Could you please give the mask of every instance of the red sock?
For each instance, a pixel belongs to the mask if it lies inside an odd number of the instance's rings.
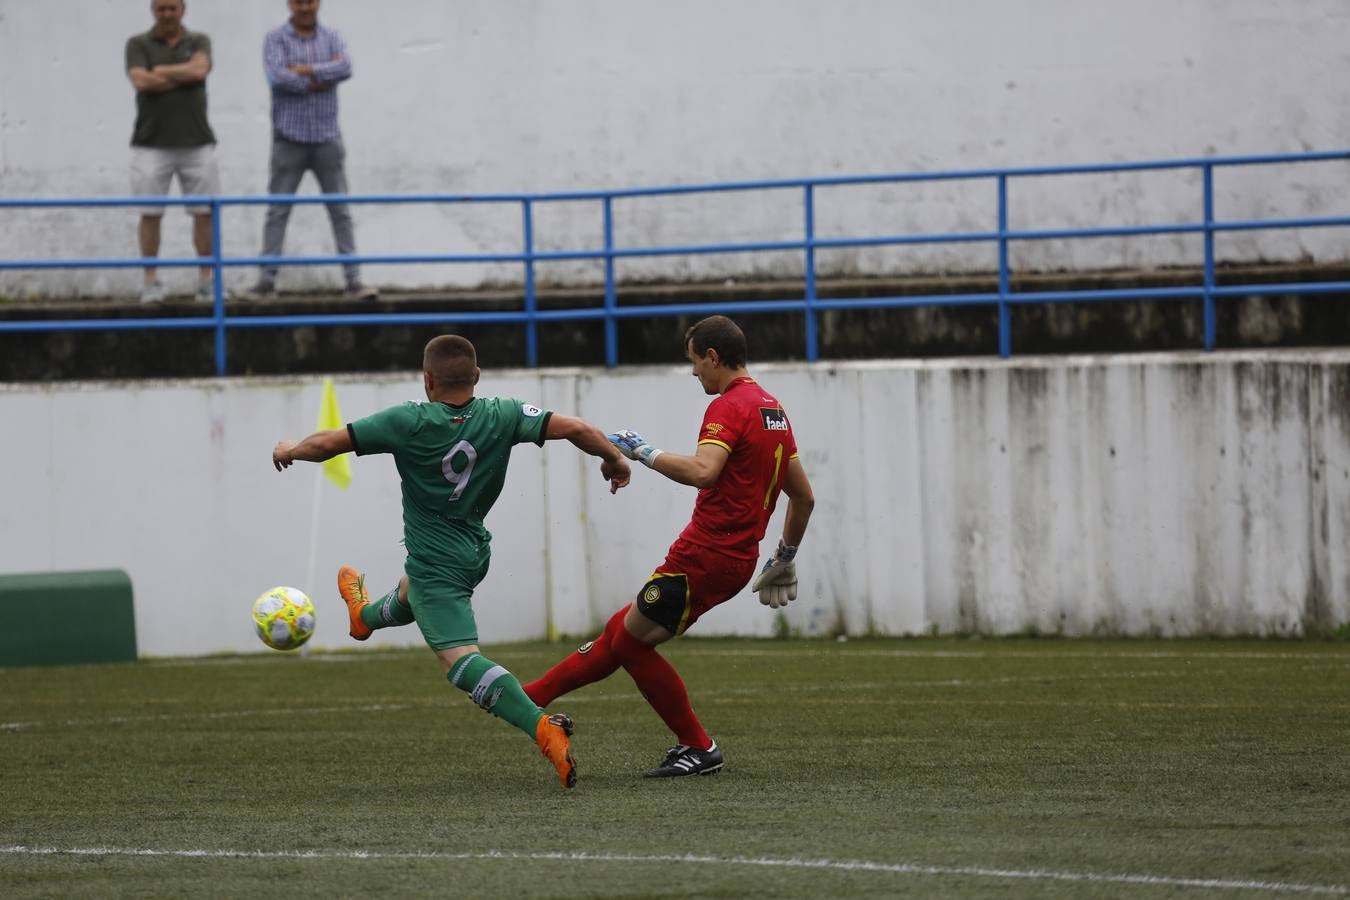
[[[546,707],[558,697],[608,676],[619,668],[620,663],[612,651],[612,634],[615,629],[623,631],[623,618],[627,611],[626,607],[613,616],[600,636],[582,650],[574,651],[536,680],[524,685],[523,690],[537,706]]]
[[[616,633],[611,635],[611,651],[636,683],[644,697],[682,744],[700,750],[708,750],[713,745],[691,707],[684,683],[674,668],[657,652],[656,648],[641,642],[620,625]]]

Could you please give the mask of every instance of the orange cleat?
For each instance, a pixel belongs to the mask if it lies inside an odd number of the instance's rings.
[[[574,723],[570,716],[563,714],[551,714],[540,717],[536,727],[536,742],[541,752],[553,764],[565,788],[571,788],[575,786],[577,778],[575,761],[570,749],[570,737],[574,730]]]
[[[340,567],[337,579],[339,593],[347,605],[349,616],[349,633],[352,638],[359,641],[365,641],[374,631],[361,620],[361,612],[369,603],[368,597],[364,584],[364,576],[351,567]]]

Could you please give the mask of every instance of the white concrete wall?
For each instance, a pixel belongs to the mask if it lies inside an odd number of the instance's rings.
[[[760,0],[669,2],[597,0],[405,0],[397,4],[326,0],[321,19],[347,33],[356,76],[340,88],[351,188],[356,193],[531,191],[1339,149],[1350,130],[1350,6],[1342,0],[955,0]],[[124,195],[134,95],[122,72],[123,40],[151,23],[145,0],[0,0],[0,197]],[[259,62],[262,35],[285,18],[284,0],[191,0],[186,23],[212,35],[216,59],[208,87],[226,194],[258,194],[265,189],[269,133],[267,92]],[[1161,174],[1035,179],[1013,183],[1013,227],[1057,227],[1196,221],[1201,213],[1197,174]],[[616,207],[620,246],[799,238],[802,200],[795,191],[620,202]],[[987,181],[821,190],[817,210],[821,235],[984,230],[995,225],[994,188]],[[520,210],[509,207],[381,206],[358,210],[358,243],[364,253],[519,252]],[[135,256],[133,214],[127,211],[0,212],[0,258]],[[1220,172],[1216,213],[1228,219],[1346,212],[1345,164]],[[1199,238],[1170,237],[1029,244],[1015,248],[1014,263],[1022,269],[1165,265],[1200,261]],[[997,261],[992,245],[825,251],[819,260],[823,274],[991,270]],[[752,257],[661,258],[620,263],[619,277],[792,276],[801,270],[796,253]],[[1226,234],[1217,243],[1222,259],[1345,259],[1344,241],[1324,232]],[[0,273],[0,295],[130,292],[135,272]],[[539,250],[600,246],[601,214],[597,204],[567,204],[538,211]],[[385,286],[471,285],[520,279],[520,266],[377,267],[369,279]],[[319,207],[296,211],[288,252],[331,253],[327,224]],[[231,211],[223,231],[228,255],[258,252],[261,211]],[[596,263],[541,265],[542,280],[575,284],[600,278]],[[165,255],[191,255],[181,211],[167,219]],[[289,287],[336,286],[335,269],[291,270]],[[234,270],[229,284],[243,285],[254,273]]]
[[[1350,622],[1350,407],[1350,351],[998,360],[752,367],[788,408],[819,503],[800,559],[801,593],[786,622],[803,634],[955,632],[1168,635],[1301,633],[1305,622]],[[259,650],[247,617],[252,598],[276,583],[310,591],[320,610],[315,646],[345,646],[345,616],[332,580],[339,564],[368,571],[373,591],[386,591],[402,573],[398,480],[388,456],[356,460],[352,488],[340,492],[305,464],[278,475],[269,464],[274,441],[313,429],[321,385],[312,379],[193,382],[0,386],[0,573],[113,567],[128,570],[134,583],[140,652],[153,655]],[[690,515],[694,492],[639,468],[629,489],[611,497],[593,464],[568,445],[518,447],[506,489],[487,523],[495,534],[493,567],[475,602],[484,642],[592,632],[635,593]],[[517,396],[612,427],[636,427],[659,446],[689,453],[706,400],[682,368],[487,373],[481,391]],[[420,394],[420,380],[410,375],[339,379],[338,396],[347,420]],[[711,613],[697,627],[701,634],[771,635],[776,617],[747,593]],[[372,644],[418,645],[415,627],[378,633]],[[779,509],[764,546],[769,550],[782,523]]]

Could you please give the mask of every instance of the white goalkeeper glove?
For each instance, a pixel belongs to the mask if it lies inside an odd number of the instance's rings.
[[[663,451],[649,445],[641,435],[631,430],[621,430],[607,435],[608,440],[628,458],[640,462],[650,468],[654,465],[656,459]]]
[[[788,546],[780,539],[776,552],[767,561],[752,585],[752,592],[760,593],[760,602],[774,609],[784,607],[797,597],[797,580],[794,561],[798,547]]]

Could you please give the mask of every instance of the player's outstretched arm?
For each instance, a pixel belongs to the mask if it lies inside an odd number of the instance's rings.
[[[782,538],[785,543],[792,546],[798,546],[803,539],[815,504],[813,492],[808,478],[799,458],[795,457],[789,460],[785,476],[783,492],[789,498]]]
[[[272,460],[277,472],[289,467],[296,461],[322,462],[340,454],[353,451],[352,440],[346,427],[339,429],[327,430],[316,432],[298,442],[283,440],[276,445],[272,454]]]
[[[610,489],[613,494],[630,483],[631,470],[623,455],[596,426],[580,418],[553,413],[549,418],[544,436],[548,440],[566,439],[582,451],[602,459],[601,473],[610,483]]]
[[[715,484],[730,454],[724,446],[711,443],[699,444],[694,456],[686,456],[663,451],[652,446],[638,433],[625,429],[608,435],[608,440],[630,459],[635,460],[677,482],[699,488],[706,488]]]
[[[799,459],[794,457],[789,462],[782,491],[789,497],[783,534],[775,551],[752,584],[752,591],[760,594],[760,602],[775,609],[785,606],[797,597],[797,577],[795,571],[795,558],[814,507],[814,498],[809,481]]]

